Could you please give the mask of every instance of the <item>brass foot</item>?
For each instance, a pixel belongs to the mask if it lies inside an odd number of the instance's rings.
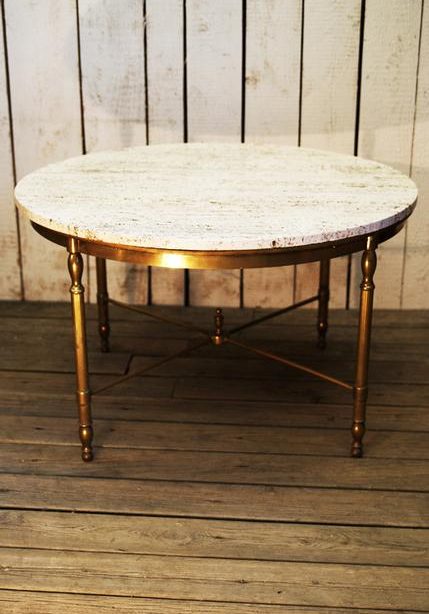
[[[351,456],[355,458],[359,458],[363,456],[363,446],[362,442],[365,431],[365,424],[361,422],[354,422],[352,428],[352,437],[353,439],[351,449]]]
[[[93,460],[93,452],[92,448],[93,432],[92,426],[88,425],[81,425],[79,428],[79,435],[82,446],[82,461],[89,462]]]

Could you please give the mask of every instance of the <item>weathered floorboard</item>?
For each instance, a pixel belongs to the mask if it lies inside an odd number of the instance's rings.
[[[0,605],[4,604],[10,614],[28,614],[27,605],[31,602],[31,614],[57,614],[60,609],[67,609],[68,614],[81,614],[82,610],[91,614],[109,614],[113,611],[117,614],[222,614],[234,612],[234,614],[313,614],[319,611],[324,614],[350,614],[351,610],[347,608],[326,608],[320,609],[312,607],[280,605],[245,604],[222,602],[212,602],[192,600],[155,599],[134,597],[130,599],[118,597],[56,593],[42,593],[27,591],[21,594],[17,591],[0,590]],[[365,609],[359,608],[359,614],[385,614],[386,610]],[[388,610],[393,614],[418,614],[413,610]]]
[[[427,566],[429,562],[426,531],[419,529],[404,529],[380,527],[362,527],[338,526],[335,531],[328,525],[239,522],[233,523],[221,520],[133,516],[54,512],[5,510],[0,512],[0,547],[26,548],[37,542],[39,548],[51,550],[99,551],[116,553],[153,554],[171,556],[221,557],[238,559],[330,562],[335,563],[348,563],[352,552],[354,564],[414,566]]]
[[[142,422],[110,421],[96,420],[96,440],[101,447],[111,448],[208,451],[236,453],[269,454],[298,454],[324,456],[339,456],[344,459],[349,441],[343,430],[336,429],[323,429],[229,425],[185,424],[172,424],[164,423],[161,429],[158,422]],[[75,443],[75,418],[63,418],[56,420],[54,426],[51,418],[36,417],[0,416],[0,443],[37,443],[49,445],[69,445]],[[405,459],[429,459],[429,451],[427,445],[429,434],[425,432],[368,431],[366,441],[366,458]]]
[[[107,478],[120,478],[166,480],[194,482],[213,482],[243,484],[348,488],[429,492],[427,461],[367,458],[358,463],[342,455],[338,457],[318,457],[316,464],[313,455],[251,454],[220,452],[204,452],[168,450],[153,450],[133,448],[95,448],[97,462],[89,466],[83,466],[75,449],[65,446],[38,444],[2,444],[0,446],[0,464],[2,472],[13,473],[26,472],[25,458],[31,458],[32,470],[41,475],[56,475]]]
[[[429,608],[429,593],[423,588],[429,584],[429,570],[416,568],[319,564],[205,558],[123,554],[51,551],[32,549],[0,549],[0,565],[4,566],[0,584],[4,588],[51,591],[53,577],[58,591],[79,592],[96,593],[94,585],[105,594],[150,597],[216,600],[221,592],[230,602],[249,602],[272,604],[294,603],[300,605],[370,607],[407,607],[409,603],[421,610]]]
[[[365,458],[357,460],[348,458],[351,394],[229,347],[211,347],[94,397],[95,462],[82,464],[79,454],[68,305],[9,305],[0,305],[0,334],[5,345],[0,361],[0,606],[13,614],[56,614],[61,610],[76,612],[236,614],[372,614],[427,611],[429,607],[429,485],[428,481],[429,391],[426,332],[429,321],[426,313],[412,313],[409,321],[389,312],[376,313]],[[88,323],[93,388],[104,385],[126,372],[187,346],[193,334],[112,308],[112,354],[99,355],[94,307],[90,306]],[[243,334],[242,338],[277,350],[345,378],[352,379],[355,314],[333,312],[327,350],[322,354],[314,348],[314,314],[308,311],[285,316]],[[210,327],[213,310],[196,309],[173,311],[159,307],[158,312]],[[226,310],[228,322],[233,327],[262,313],[255,310]]]
[[[220,519],[261,520],[288,522],[358,524],[365,526],[429,527],[429,495],[425,493],[414,493],[383,491],[370,491],[315,488],[241,485],[229,484],[156,481],[152,480],[139,483],[134,480],[116,479],[113,483],[108,479],[99,479],[55,476],[37,476],[14,474],[0,474],[0,506],[10,508],[45,509],[77,511],[195,517],[207,516]],[[323,499],[323,509],[319,506]]]

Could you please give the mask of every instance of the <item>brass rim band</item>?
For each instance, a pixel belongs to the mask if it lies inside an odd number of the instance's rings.
[[[285,248],[275,248],[267,250],[203,251],[185,251],[137,247],[112,244],[76,237],[77,248],[79,252],[100,258],[166,268],[209,269],[238,269],[264,267],[270,267],[299,264],[333,258],[365,250],[368,234],[374,238],[376,244],[382,243],[392,237],[400,231],[406,222],[406,218],[389,227],[367,234],[325,243]],[[35,230],[46,239],[67,248],[68,235],[58,232],[35,223],[31,222]]]

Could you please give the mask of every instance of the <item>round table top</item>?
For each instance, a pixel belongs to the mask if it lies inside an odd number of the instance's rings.
[[[146,146],[114,151],[92,153],[47,166],[26,176],[18,183],[15,193],[17,203],[33,222],[61,233],[111,244],[162,249],[207,251],[230,250],[252,250],[306,246],[369,234],[405,219],[411,212],[417,197],[416,185],[407,177],[384,164],[330,152],[285,146],[237,144],[179,144]]]

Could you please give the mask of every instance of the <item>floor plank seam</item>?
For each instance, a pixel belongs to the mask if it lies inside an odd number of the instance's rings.
[[[305,484],[285,484],[265,482],[237,482],[213,480],[199,480],[160,478],[143,478],[108,476],[96,476],[92,475],[51,472],[47,473],[37,473],[31,474],[36,476],[53,477],[60,477],[70,479],[77,478],[96,481],[109,479],[113,481],[120,481],[125,479],[130,482],[147,483],[181,484],[202,485],[237,487],[241,486],[283,489],[298,488],[304,488],[307,490],[314,490],[366,492],[387,493],[398,492],[398,488],[372,488],[340,486],[325,486]],[[429,489],[425,490],[401,490],[401,492],[407,495],[425,495],[429,493]],[[27,473],[20,473],[15,471],[13,474],[0,470],[0,475],[30,475]]]
[[[213,516],[209,515],[193,514],[149,513],[101,510],[93,510],[85,508],[57,507],[48,508],[48,507],[17,506],[1,504],[0,510],[9,511],[66,513],[99,515],[129,517],[166,518],[180,520],[186,519],[195,520],[233,522],[241,523],[246,522],[258,524],[262,524],[267,523],[279,525],[286,524],[297,524],[306,526],[311,525],[340,528],[345,527],[352,528],[379,529],[418,530],[420,531],[429,529],[429,525],[414,525],[365,523],[359,522],[349,523],[328,521],[330,522],[317,522],[313,520],[289,520],[270,518],[255,518],[232,516]]]
[[[90,467],[80,462],[75,420],[74,370],[72,362],[69,305],[0,304],[0,324],[10,360],[0,372],[0,533],[2,578],[0,606],[46,609],[53,613],[57,602],[74,613],[85,603],[91,612],[132,606],[134,612],[240,612],[365,613],[429,611],[429,591],[426,580],[429,570],[429,499],[427,437],[429,430],[429,360],[425,356],[429,315],[418,312],[401,327],[400,312],[374,313],[372,401],[368,407],[365,459],[348,459],[351,400],[314,378],[294,376],[293,370],[263,367],[258,358],[249,356],[247,373],[242,355],[202,353],[171,367],[138,376],[133,384],[93,398],[96,461]],[[89,308],[88,329],[94,386],[148,365],[187,343],[189,339],[146,318],[112,318],[112,353],[100,354],[95,305]],[[349,378],[350,335],[357,331],[350,315],[332,312],[327,353],[316,353],[314,346],[316,312],[312,311],[259,327],[253,341],[287,356],[287,346],[305,335],[293,356],[314,366],[326,361],[332,370]],[[155,308],[164,313],[186,314],[188,321],[210,327],[214,310],[190,311]],[[225,312],[230,328],[250,319],[249,313]],[[253,319],[263,312],[252,310]]]
[[[262,562],[279,564],[286,563],[296,563],[297,565],[314,566],[326,565],[343,567],[345,565],[358,568],[364,568],[415,569],[427,569],[428,565],[404,564],[400,565],[384,563],[365,563],[342,561],[334,561],[327,559],[322,559],[315,561],[309,561],[297,558],[266,558],[262,557],[254,558],[231,556],[225,557],[209,555],[176,554],[171,554],[153,551],[152,552],[134,551],[121,551],[97,549],[50,548],[38,546],[34,547],[14,545],[2,545],[0,542],[0,550],[44,551],[45,552],[63,552],[93,554],[100,554],[113,555],[118,557],[153,557],[169,559],[192,559],[220,561],[228,561],[230,560],[244,562]]]

